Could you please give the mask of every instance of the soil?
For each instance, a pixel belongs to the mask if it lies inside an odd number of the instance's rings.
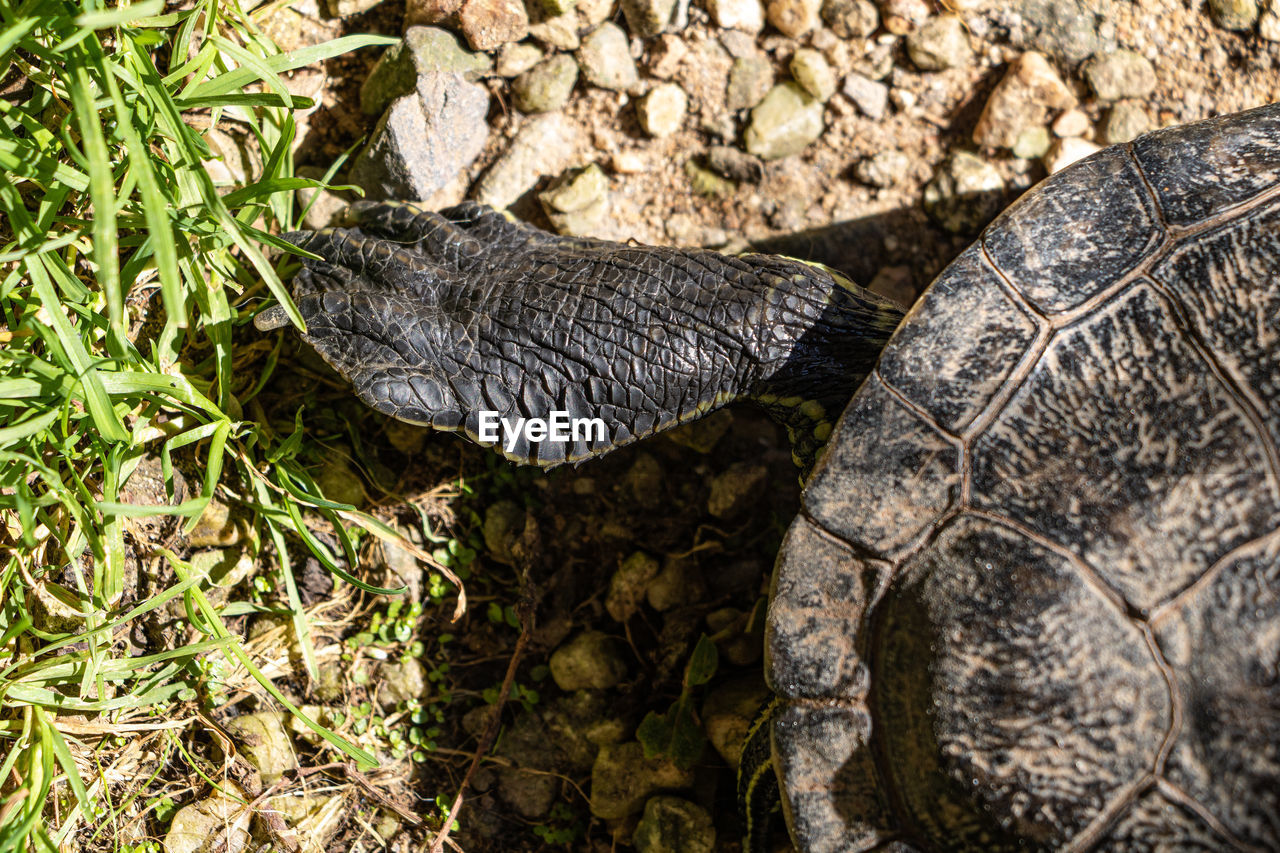
[[[425,815],[440,796],[451,802],[481,739],[486,695],[502,682],[522,628],[530,634],[516,665],[514,681],[537,696],[515,694],[503,711],[504,731],[520,730],[522,714],[540,720],[562,695],[545,671],[551,651],[585,629],[615,637],[627,668],[624,680],[602,694],[628,741],[647,712],[664,712],[679,695],[685,662],[700,634],[716,634],[727,607],[742,615],[737,631],[720,632],[721,662],[715,680],[695,693],[698,703],[719,685],[759,675],[759,655],[726,660],[734,637],[755,637],[746,623],[763,601],[779,541],[796,509],[800,487],[783,432],[756,410],[737,407],[721,421],[726,431],[710,448],[689,447],[707,438],[693,429],[623,450],[575,469],[521,472],[450,435],[405,434],[405,428],[364,409],[307,354],[291,344],[264,408],[287,420],[300,399],[306,401],[318,474],[337,456],[349,456],[376,513],[410,527],[430,519],[433,531],[478,552],[467,567],[468,611],[453,623],[453,598],[427,603],[415,632],[428,646],[422,662],[430,669],[448,662],[448,674],[431,689],[450,691],[435,749],[421,764],[404,763],[389,792]],[[971,138],[978,115],[1011,60],[1043,42],[1026,20],[1036,2],[942,2],[964,20],[975,52],[965,65],[940,72],[918,72],[906,54],[903,38],[879,29],[867,39],[842,40],[824,28],[794,40],[771,29],[744,38],[772,62],[778,81],[789,79],[787,62],[798,47],[820,48],[840,79],[866,69],[876,51],[889,54],[891,105],[882,120],[867,118],[840,92],[826,105],[824,133],[801,154],[764,164],[763,178],[715,198],[693,192],[685,163],[703,158],[711,144],[738,144],[748,115],[729,113],[723,101],[731,55],[724,35],[699,4],[689,8],[689,25],[675,35],[689,50],[671,77],[690,97],[684,128],[664,140],[646,137],[635,117],[634,96],[593,88],[580,81],[564,115],[584,130],[577,163],[599,163],[609,178],[611,212],[597,236],[643,242],[737,247],[761,243],[835,262],[859,281],[873,281],[908,301],[974,236],[944,232],[922,211],[922,190],[950,151],[977,149]],[[1280,46],[1252,33],[1221,30],[1200,1],[1099,2],[1096,32],[1101,52],[1124,47],[1148,57],[1156,71],[1157,89],[1140,101],[1156,125],[1175,124],[1267,103],[1280,97]],[[453,840],[462,850],[627,850],[635,817],[611,822],[591,817],[589,766],[553,766],[555,809],[539,816],[499,784],[502,770],[528,759],[500,738],[472,781]],[[299,131],[298,164],[326,167],[372,129],[375,119],[359,113],[358,89],[379,53],[375,48],[324,63],[320,102]],[[646,603],[621,623],[604,607],[612,575],[636,551],[690,564],[688,600],[663,612]],[[357,16],[330,20],[306,2],[280,7],[263,27],[291,48],[353,31],[400,35],[405,6],[388,0]],[[695,785],[681,794],[711,811],[719,850],[739,849],[732,769],[708,746],[695,765]],[[512,107],[507,81],[494,76],[486,82],[494,95],[488,145],[467,175],[472,181],[496,159],[528,118]],[[717,516],[707,506],[716,478],[742,476],[744,464],[765,469],[754,497]],[[1089,120],[1084,138],[1095,138],[1110,106],[1093,97],[1075,60],[1049,53]],[[1044,164],[999,151],[983,153],[1005,178],[1009,201],[1046,175]],[[904,152],[910,165],[887,187],[866,186],[853,174],[860,160],[887,149]],[[525,511],[523,524],[486,538],[486,519],[501,500]],[[378,849],[372,837],[352,821],[329,844],[330,849]],[[428,831],[401,821],[388,842],[390,849],[421,849]],[[645,85],[654,85],[656,40],[632,40]],[[512,208],[519,215],[548,227],[534,195],[556,176],[548,175]],[[375,583],[386,581],[377,549],[366,549],[364,569]],[[353,682],[345,701],[356,705],[374,689]],[[295,75],[298,87],[317,83],[306,69]],[[801,231],[800,241],[768,243]],[[744,36],[726,38],[736,51]]]

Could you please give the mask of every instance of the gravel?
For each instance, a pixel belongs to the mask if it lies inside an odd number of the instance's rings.
[[[821,17],[836,37],[843,39],[859,39],[868,37],[875,32],[879,24],[879,13],[875,5],[869,0],[826,0],[821,9]]]
[[[539,113],[560,109],[568,102],[578,78],[578,63],[568,54],[556,54],[521,74],[512,83],[512,92],[515,105],[525,113]]]
[[[711,816],[706,809],[686,799],[670,796],[656,796],[649,799],[645,804],[642,816],[633,834],[632,843],[639,853],[711,853],[715,848],[716,833]]]
[[[992,163],[977,155],[966,151],[957,151],[947,157],[924,190],[923,199],[925,212],[945,229],[956,234],[974,234],[987,224],[1003,207],[1004,180]]]
[[[639,37],[646,38],[659,34],[670,24],[676,5],[675,0],[619,0],[630,33]]]
[[[761,0],[707,0],[707,8],[717,26],[726,29],[734,29],[754,33],[758,32],[764,28],[764,7]]]
[[[1076,106],[1076,98],[1044,55],[1036,52],[1026,52],[1014,61],[991,93],[975,126],[972,138],[982,148],[1013,148],[1026,132],[1045,127],[1049,116],[1054,110],[1067,110]]]
[[[521,0],[466,0],[457,11],[458,27],[470,46],[476,50],[488,51],[525,38],[529,30],[529,21],[524,4]]]
[[[650,92],[637,102],[637,117],[643,130],[652,137],[667,137],[678,131],[682,124],[686,114],[688,99],[682,88],[674,83],[665,83],[654,87]]]
[[[729,72],[726,96],[726,107],[731,111],[737,111],[754,107],[764,99],[774,85],[774,73],[772,65],[762,56],[752,56],[735,59]]]
[[[1252,29],[1259,18],[1259,8],[1257,0],[1208,0],[1208,6],[1211,17],[1218,26],[1228,30],[1246,31]]]
[[[889,94],[889,86],[859,74],[850,74],[844,80],[841,91],[858,109],[862,114],[873,120],[877,121],[883,118],[887,110]]]
[[[539,201],[556,231],[567,236],[587,236],[594,232],[609,211],[608,180],[598,165],[592,164],[585,167],[568,171],[558,177],[549,188],[538,195]]]
[[[1135,51],[1124,49],[1093,58],[1082,69],[1084,77],[1098,98],[1104,101],[1113,101],[1125,98],[1141,98],[1149,95],[1156,89],[1157,79],[1154,67],[1146,57]]]
[[[439,192],[455,184],[484,149],[489,133],[487,120],[490,98],[488,90],[458,73],[428,72],[419,75],[415,92],[395,100],[375,127],[369,143],[355,161],[348,179],[364,188],[368,197],[431,201],[444,205],[460,202],[461,192],[452,198],[437,198]]]
[[[771,160],[797,154],[821,136],[824,128],[822,103],[810,95],[794,82],[787,82],[774,87],[752,111],[750,124],[745,133],[745,147],[748,152],[765,160]]]
[[[957,15],[944,15],[931,19],[909,36],[906,41],[908,55],[915,66],[924,71],[940,71],[965,65],[972,59],[972,49],[962,20]]]
[[[1154,128],[1154,123],[1143,105],[1136,101],[1118,101],[1111,107],[1102,126],[1101,137],[1107,144],[1116,144],[1130,141]]]
[[[875,154],[860,161],[855,169],[855,175],[858,180],[870,186],[885,188],[892,187],[910,167],[911,163],[910,157],[902,151],[890,149]]]
[[[544,175],[559,173],[573,161],[579,133],[578,127],[565,119],[561,112],[553,112],[536,117],[523,126],[505,150],[479,179],[473,197],[481,203],[500,209],[506,208],[522,195]]]
[[[638,69],[630,51],[628,38],[624,29],[608,21],[582,39],[578,59],[584,78],[590,83],[601,88],[619,91],[626,91],[636,86],[639,81]]]
[[[811,48],[801,48],[795,52],[789,64],[792,77],[812,96],[824,102],[830,99],[837,89],[837,82],[834,72],[821,52]]]
[[[767,22],[786,37],[799,38],[816,27],[819,23],[820,0],[766,0],[765,12]]]
[[[1100,146],[1088,140],[1072,137],[1055,140],[1045,157],[1045,168],[1051,174],[1058,172],[1075,162],[1100,150]]]

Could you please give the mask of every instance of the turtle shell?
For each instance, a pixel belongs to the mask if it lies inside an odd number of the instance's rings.
[[[1044,181],[1009,209],[929,287],[843,416],[808,484],[775,571],[768,626],[766,674],[784,706],[773,724],[774,759],[790,831],[805,850],[1280,850],[1280,296],[1280,106],[1156,132],[1097,154]]]

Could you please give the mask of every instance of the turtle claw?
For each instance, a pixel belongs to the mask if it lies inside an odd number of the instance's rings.
[[[424,210],[411,203],[403,202],[358,202],[349,209],[349,221],[360,229],[386,241],[403,245],[411,245],[438,263],[460,270],[470,267],[483,252],[483,243],[447,217],[435,212]]]

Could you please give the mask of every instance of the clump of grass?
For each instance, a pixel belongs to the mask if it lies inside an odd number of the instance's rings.
[[[284,247],[272,234],[297,222],[292,191],[318,183],[292,175],[293,109],[309,105],[285,89],[280,73],[384,40],[360,35],[284,54],[260,32],[254,11],[208,0],[175,11],[159,0],[110,7],[94,2],[0,2],[0,171],[0,649],[0,850],[53,849],[84,827],[110,827],[126,804],[110,802],[110,768],[101,763],[102,732],[162,731],[170,709],[185,699],[212,657],[249,676],[338,750],[367,767],[372,757],[301,714],[255,666],[206,593],[209,577],[157,543],[140,543],[135,526],[144,516],[177,516],[189,532],[213,501],[238,505],[272,544],[306,666],[314,674],[315,659],[285,540],[300,544],[336,576],[372,592],[347,569],[356,563],[351,524],[385,538],[395,534],[368,515],[325,499],[295,457],[303,430],[277,437],[255,413],[256,398],[275,365],[271,350],[246,373],[234,332],[270,294],[298,317],[263,246]],[[243,186],[218,186],[205,165],[215,158],[203,131],[227,121],[247,130],[261,159],[260,176]],[[133,620],[181,600],[197,640],[141,655],[127,642]],[[130,562],[171,568],[177,582],[150,600],[129,603],[125,574]],[[147,506],[129,502],[123,490],[140,464],[158,457],[169,501]],[[175,502],[174,458],[186,456],[201,472],[189,498]],[[308,526],[307,518],[326,518],[339,548],[332,551]],[[148,809],[168,808],[160,797]]]

